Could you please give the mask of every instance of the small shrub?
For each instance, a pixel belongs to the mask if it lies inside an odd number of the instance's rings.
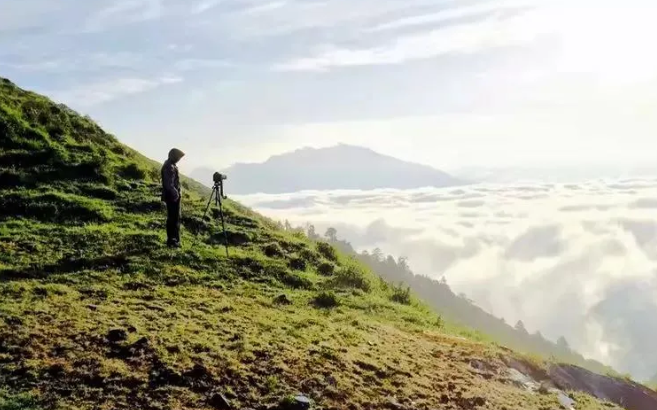
[[[293,303],[285,294],[281,294],[274,299],[274,303],[280,305],[290,305]]]
[[[51,123],[46,125],[46,130],[50,137],[56,140],[60,140],[64,139],[65,133],[66,133],[64,129],[61,125],[62,124],[55,123]]]
[[[335,286],[359,289],[365,292],[369,292],[372,288],[372,284],[366,272],[359,266],[353,263],[347,265],[341,269],[338,270],[334,276],[333,282]]]
[[[60,145],[55,145],[57,146],[52,147],[49,153],[48,163],[56,167],[68,164],[71,160],[70,156],[68,152],[64,147]]]
[[[126,179],[141,180],[145,179],[147,175],[147,171],[142,168],[136,163],[131,163],[120,168],[118,172],[120,176]]]
[[[20,168],[37,167],[45,164],[50,163],[55,151],[50,149],[34,150],[26,150],[23,149],[19,150],[7,150],[0,154],[0,163],[11,165],[11,167]]]
[[[162,202],[159,197],[154,198],[139,198],[138,200],[134,201],[129,200],[121,201],[118,205],[127,212],[132,213],[137,213],[146,214],[156,212],[160,212],[163,210],[164,206]]]
[[[279,281],[288,286],[295,289],[313,289],[314,287],[313,283],[307,278],[297,273],[286,270],[279,270],[277,277],[278,276]]]
[[[296,270],[301,271],[305,271],[307,267],[306,262],[305,260],[298,257],[294,257],[290,259],[289,264],[290,268]]]
[[[402,319],[407,322],[416,325],[423,325],[425,324],[424,320],[416,315],[412,315],[408,314],[410,315],[403,315]]]
[[[96,198],[108,200],[114,200],[118,195],[117,191],[109,187],[101,185],[85,185],[79,187],[82,194]]]
[[[317,251],[323,256],[327,259],[331,261],[337,261],[337,252],[335,248],[330,244],[326,242],[318,242],[317,245]]]
[[[124,156],[128,154],[127,148],[119,144],[113,144],[115,145],[111,146],[110,150],[116,154]],[[156,173],[159,175],[159,172]]]
[[[301,243],[297,241],[286,239],[282,239],[278,240],[278,242],[286,253],[292,254],[293,253],[297,253],[302,249],[304,248],[304,244]]]
[[[332,291],[325,291],[320,293],[313,299],[313,303],[316,307],[323,308],[333,308],[339,306],[339,302],[336,294]]]
[[[256,237],[256,234],[251,232],[245,231],[236,231],[231,229],[227,229],[226,234],[228,241],[229,246],[242,246],[253,242]],[[216,239],[221,237],[221,244],[225,243],[224,242],[223,235],[223,231],[214,233],[210,236]],[[217,225],[215,225],[215,229],[219,229]]]
[[[321,261],[321,257],[318,252],[315,251],[311,249],[305,248],[304,248],[299,251],[299,256],[304,259],[307,263],[314,266],[318,266],[319,265]]]
[[[113,179],[113,173],[110,168],[109,161],[106,156],[98,154],[94,154],[90,157],[78,164],[61,167],[62,176],[60,175],[62,179],[74,179],[91,180],[101,182],[105,184],[110,184]]]
[[[259,276],[263,274],[270,276],[278,277],[280,273],[278,273],[284,269],[274,264],[267,265],[265,268],[261,260],[255,258],[250,256],[245,256],[235,260],[235,264],[240,267],[242,272],[242,276],[249,278],[253,278],[255,274],[255,276]]]
[[[395,302],[406,305],[410,305],[412,300],[411,296],[410,287],[404,288],[401,284],[398,286],[392,286],[392,293],[390,299]]]
[[[264,246],[263,251],[267,257],[281,257],[285,254],[281,246],[278,242],[273,242]]]
[[[307,238],[305,232],[302,231],[304,230],[296,230],[292,231],[292,236],[298,239],[302,239],[302,240]]]
[[[181,218],[181,223],[187,230],[196,235],[206,232],[209,228],[209,224],[201,216],[193,215],[183,215]]]
[[[130,184],[124,181],[118,181],[115,186],[118,191],[123,192],[128,192],[132,189],[131,188]]]
[[[334,274],[335,270],[335,265],[329,262],[323,262],[318,266],[317,271],[320,275],[327,276],[331,276]]]
[[[73,153],[86,154],[96,154],[97,156],[97,149],[92,145],[88,143],[76,144],[78,143],[68,143],[70,144],[65,144],[65,145],[69,152]]]
[[[279,385],[280,383],[277,377],[273,375],[266,377],[265,384],[266,388],[269,393],[274,392]]]
[[[16,171],[11,169],[7,170],[0,171],[0,188],[4,188],[4,189],[17,187],[23,185],[24,186],[23,175]]]
[[[161,176],[160,171],[154,168],[152,168],[149,172],[148,170],[148,175],[151,181],[157,182],[158,184],[161,183]]]

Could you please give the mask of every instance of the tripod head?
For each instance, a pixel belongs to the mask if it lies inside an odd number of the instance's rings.
[[[215,184],[227,179],[227,176],[218,172],[215,172],[213,175],[213,181]]]

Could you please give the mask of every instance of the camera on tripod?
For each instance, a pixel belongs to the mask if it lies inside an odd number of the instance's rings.
[[[218,172],[215,172],[213,175],[213,182],[216,184],[222,183],[222,181],[227,179],[227,176]]]
[[[214,183],[211,194],[204,213],[203,219],[205,219],[213,199],[215,203],[219,210],[219,215],[221,219],[222,228],[224,236],[224,243],[226,250],[226,255],[228,258],[228,240],[225,225],[223,209],[222,203],[222,199],[227,199],[227,196],[225,196],[224,191],[223,181],[227,179],[227,176],[220,173],[216,171],[213,175],[213,181]]]

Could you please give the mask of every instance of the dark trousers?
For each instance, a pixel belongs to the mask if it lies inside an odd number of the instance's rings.
[[[167,210],[167,220],[166,224],[167,234],[167,242],[168,244],[180,242],[180,230],[181,202],[179,201],[174,202],[168,201],[166,202]]]

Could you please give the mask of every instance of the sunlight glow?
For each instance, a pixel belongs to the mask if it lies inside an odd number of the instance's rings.
[[[551,20],[557,23],[556,30],[561,39],[561,51],[558,62],[558,69],[562,71],[581,72],[592,75],[609,85],[615,85],[631,83],[654,79],[657,74],[657,55],[651,51],[652,43],[657,36],[657,27],[654,23],[657,12],[657,4],[640,1],[619,2],[595,1],[590,0],[578,5],[566,4],[546,8],[545,13],[552,16]]]

